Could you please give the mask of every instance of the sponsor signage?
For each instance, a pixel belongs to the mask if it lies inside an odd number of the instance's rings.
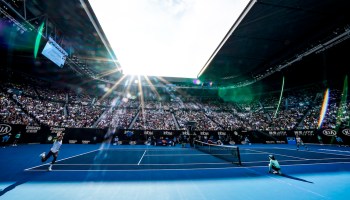
[[[144,135],[153,135],[153,131],[144,131]]]
[[[134,132],[132,131],[125,131],[124,134],[128,137],[132,137],[134,134]]]
[[[49,141],[52,141],[53,139],[53,135],[52,137],[51,135],[47,137],[48,142]]]
[[[342,130],[342,133],[347,136],[350,136],[350,129],[346,129]]]
[[[76,144],[77,142],[77,140],[69,140],[69,142],[68,140],[69,144]]]
[[[5,124],[0,124],[0,135],[4,135],[10,133],[12,129],[13,128],[9,125]]]
[[[312,130],[297,130],[299,131],[294,131],[295,136],[296,135],[303,136],[310,136],[314,135],[314,131]]]
[[[287,132],[285,131],[269,131],[269,135],[276,136],[286,136],[287,134]]]
[[[180,134],[185,135],[191,135],[186,131],[184,131]]]
[[[225,136],[226,134],[226,132],[220,132],[219,130],[218,135]]]
[[[200,132],[200,135],[205,136],[209,136],[210,135],[209,132]]]
[[[41,131],[41,127],[39,126],[26,126],[26,133],[37,133],[40,129]]]
[[[323,134],[327,136],[336,136],[337,134],[338,133],[334,130],[330,129],[326,129],[322,131]]]
[[[54,127],[50,127],[51,134],[52,133],[61,133],[65,131],[65,128]]]
[[[132,145],[136,145],[136,141],[130,141],[129,144]]]
[[[169,131],[165,131],[164,130],[163,135],[169,135],[169,136],[173,135],[173,133]]]

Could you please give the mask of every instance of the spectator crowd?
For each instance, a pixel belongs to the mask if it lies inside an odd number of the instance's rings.
[[[183,97],[179,94],[169,93],[169,98],[164,98],[167,89],[162,90],[162,98],[150,95],[151,98],[130,98],[126,96],[118,97],[113,95],[105,98],[93,95],[81,89],[77,90],[45,87],[35,84],[29,84],[6,82],[1,84],[0,97],[0,116],[1,123],[32,125],[45,125],[59,127],[92,128],[118,127],[124,129],[159,130],[185,130],[187,121],[196,121],[195,130],[258,130],[269,131],[315,129],[319,128],[324,95],[322,89],[314,88],[307,88],[300,90],[285,91],[280,102],[278,93],[272,93],[256,96],[253,100],[244,102],[225,102],[220,98],[205,100],[194,97]],[[349,127],[350,105],[349,97],[344,97],[341,90],[334,89],[330,91],[327,108],[321,128]]]

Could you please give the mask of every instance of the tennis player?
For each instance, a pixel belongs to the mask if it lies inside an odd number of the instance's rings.
[[[245,143],[246,144],[247,144],[251,145],[250,141],[248,137],[249,136],[245,136],[245,141],[244,139]]]
[[[117,136],[114,137],[114,141],[113,145],[119,145],[119,137]]]
[[[10,134],[6,135],[3,136],[2,140],[2,144],[3,148],[5,148],[11,136],[11,132]]]
[[[299,150],[299,146],[301,145],[304,146],[305,149],[308,150],[308,148],[304,143],[298,134],[297,136],[296,134],[296,138],[297,150]]]
[[[57,159],[58,153],[62,144],[63,136],[63,135],[64,134],[60,133],[57,138],[54,142],[50,150],[46,156],[44,151],[41,155],[40,153],[41,161],[44,162],[49,158],[52,156],[53,156],[53,160],[52,160],[50,165],[48,169],[48,171],[52,171],[52,167],[55,162]]]
[[[343,143],[343,141],[341,137],[337,136],[336,135],[336,140],[338,144],[338,146],[341,146]]]
[[[215,143],[218,145],[223,145],[223,143],[220,139]]]
[[[15,138],[12,146],[17,146],[17,144],[21,136],[21,132],[18,132],[15,136]]]
[[[269,173],[280,174],[282,174],[280,165],[279,164],[277,160],[275,159],[274,155],[269,155],[270,162],[268,166],[269,166]]]

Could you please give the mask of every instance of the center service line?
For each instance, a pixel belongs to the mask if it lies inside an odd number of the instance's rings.
[[[145,150],[143,154],[138,163],[139,166],[147,150]]]

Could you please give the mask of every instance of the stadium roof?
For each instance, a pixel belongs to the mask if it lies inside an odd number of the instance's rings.
[[[246,8],[209,59],[206,64],[198,75],[201,80],[213,81],[219,84],[228,85],[238,85],[248,80],[254,81],[261,78],[265,75],[276,71],[280,71],[282,67],[295,59],[299,61],[304,57],[303,53],[307,52],[316,47],[321,50],[322,46],[319,46],[334,39],[333,43],[340,42],[341,38],[335,39],[338,35],[348,31],[350,22],[349,1],[345,0],[334,1],[334,0],[305,0],[292,1],[270,0],[252,0]],[[316,69],[309,66],[309,72]],[[343,39],[349,34],[345,33]]]
[[[321,74],[330,73],[335,71],[341,74],[348,73],[345,66],[349,62],[344,52],[349,52],[348,34],[350,21],[349,2],[345,0],[334,1],[330,0],[285,1],[277,0],[251,0],[240,17],[233,25],[228,33],[215,50],[199,74],[199,78],[203,81],[212,81],[216,85],[235,85],[248,80],[252,82],[259,80],[271,74],[271,78],[281,78],[275,75],[289,72],[298,65],[302,66],[295,75],[306,69],[310,71],[322,71]],[[107,71],[115,69],[116,63],[112,61],[116,58],[102,29],[87,0],[53,1],[34,0],[26,2],[26,20],[37,26],[47,17],[51,21],[50,28],[56,27],[62,34],[63,44],[75,47],[75,52],[93,73],[100,75]],[[12,38],[5,34],[5,29],[1,29],[0,34],[1,55],[8,55],[13,54],[12,58],[2,58],[0,62],[1,67],[10,64],[13,69],[18,69],[28,72],[37,72],[42,75],[55,78],[59,77],[65,81],[77,82],[76,75],[67,67],[60,69],[56,67],[48,67],[42,68],[38,67],[38,61],[33,61],[33,45],[36,35],[28,37],[18,33]],[[320,65],[329,65],[324,63],[324,59],[318,53],[324,50],[328,52],[333,51],[330,55],[334,58],[343,57],[339,63],[337,70],[332,66],[328,66],[329,70],[320,70],[316,68]],[[24,24],[24,11],[20,3],[16,8],[11,1],[0,1],[1,6],[11,4],[16,11],[6,10],[20,22]],[[123,75],[119,72],[113,71],[105,78],[115,81]],[[167,78],[169,82],[191,82],[191,79]],[[40,59],[43,64],[50,66],[50,62]],[[318,49],[310,54],[303,54],[314,49]],[[337,48],[330,48],[335,44]],[[291,62],[296,60],[302,62]],[[313,59],[311,62],[306,59]],[[313,65],[309,63],[318,63]]]
[[[82,64],[78,66],[70,62],[74,68],[78,70],[82,73],[87,73],[88,70],[95,75],[99,75],[112,70],[114,78],[118,78],[121,74],[120,72],[115,70],[118,63],[115,63],[116,57],[109,44],[104,33],[97,20],[88,2],[88,1],[73,0],[65,1],[52,1],[35,0],[31,1],[1,1],[0,4],[4,11],[25,27],[30,23],[36,30],[43,23],[45,24],[43,34],[46,39],[50,36],[70,54],[78,58],[73,62]],[[41,64],[49,66],[53,64],[40,55],[34,62],[33,53],[37,31],[30,31],[23,33],[17,32],[15,25],[6,27],[2,22],[4,29],[1,33],[0,43],[1,51],[8,55],[12,55],[15,59],[11,59],[11,64],[14,69],[22,67],[25,72],[38,72],[37,67]],[[70,67],[66,66],[62,69],[55,67],[47,67],[47,69],[40,68],[38,75],[52,77],[64,77],[65,81],[72,81],[76,80],[76,74],[71,72]],[[46,41],[42,39],[39,49],[39,55]],[[2,13],[0,13],[1,17],[4,21],[11,21]],[[9,35],[13,34],[17,36],[10,39]]]

